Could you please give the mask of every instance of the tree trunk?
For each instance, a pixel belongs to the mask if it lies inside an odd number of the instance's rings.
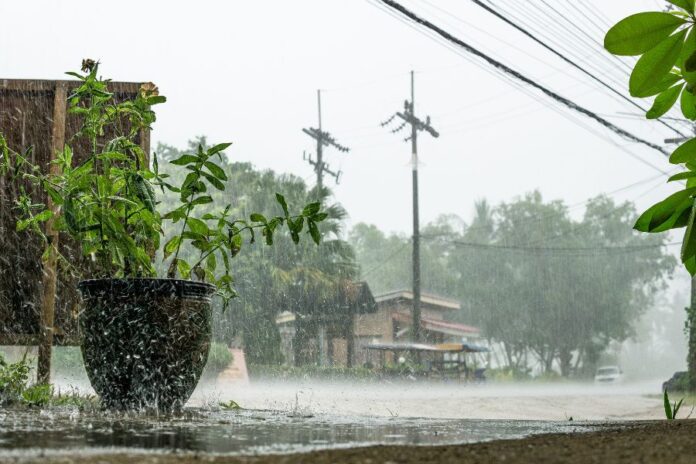
[[[691,298],[690,307],[686,307],[687,314],[686,325],[688,333],[688,348],[687,363],[689,386],[690,391],[696,391],[696,278],[692,278],[691,285]]]
[[[566,378],[570,376],[571,371],[572,353],[569,349],[562,348],[559,353],[559,359],[560,363],[561,375]]]

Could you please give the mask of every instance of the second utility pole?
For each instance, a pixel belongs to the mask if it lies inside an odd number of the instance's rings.
[[[411,159],[412,175],[413,217],[413,234],[412,239],[413,243],[412,258],[412,286],[413,296],[412,319],[412,340],[415,344],[421,341],[421,287],[420,262],[419,203],[418,178],[418,163],[417,140],[418,131],[426,131],[435,138],[439,137],[439,133],[431,126],[429,115],[424,122],[415,116],[415,96],[414,71],[411,71],[411,101],[404,102],[404,111],[395,113],[390,119],[381,125],[385,126],[398,117],[403,120],[402,124],[391,131],[395,134],[407,125],[411,125],[411,135],[404,140],[411,141],[412,155]]]
[[[411,97],[410,112],[413,117],[411,121],[412,172],[412,193],[413,215],[413,233],[412,266],[413,306],[412,310],[413,328],[413,340],[416,344],[421,341],[421,315],[420,300],[421,296],[420,257],[419,207],[418,182],[417,127],[413,118],[415,118],[415,96],[414,71],[411,71]]]
[[[309,156],[305,155],[304,159],[310,163],[314,168],[316,175],[316,184],[320,195],[323,188],[323,175],[327,174],[333,177],[338,185],[341,172],[335,172],[330,169],[328,164],[323,161],[323,150],[324,146],[332,146],[342,152],[348,152],[350,148],[340,145],[330,133],[323,131],[322,126],[321,103],[321,91],[317,89],[318,121],[318,128],[302,128],[303,132],[316,140],[316,161]]]

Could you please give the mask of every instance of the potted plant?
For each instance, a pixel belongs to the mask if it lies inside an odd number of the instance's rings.
[[[81,81],[69,98],[69,111],[81,117],[82,125],[77,137],[88,140],[90,149],[78,164],[69,145],[58,155],[50,174],[29,163],[27,156],[11,151],[0,136],[0,172],[28,179],[48,195],[55,207],[35,203],[24,193],[17,204],[23,215],[17,226],[19,230],[30,229],[44,237],[48,253],[58,253],[44,233],[42,223],[50,222],[52,229],[70,236],[92,263],[90,278],[77,284],[84,302],[79,318],[83,339],[81,348],[89,378],[105,407],[120,409],[153,408],[166,411],[181,408],[192,394],[207,360],[211,335],[211,296],[220,297],[225,307],[234,294],[230,262],[241,250],[245,236],[253,243],[258,233],[269,246],[279,228],[286,227],[295,243],[299,242],[301,232],[305,229],[317,244],[321,240],[317,224],[326,218],[318,202],[306,205],[300,214],[290,215],[284,196],[275,194],[281,215],[269,219],[257,213],[246,219],[233,218],[231,205],[215,205],[211,192],[225,190],[226,172],[216,162],[230,143],[223,143],[182,156],[170,162],[188,172],[181,185],[171,185],[167,175],[160,173],[156,153],[151,161],[138,143],[138,135],[156,120],[151,107],[167,101],[152,84],[143,85],[135,98],[118,103],[109,91],[109,81],[98,76],[98,63],[86,59],[82,73],[68,73]],[[173,210],[160,214],[156,191],[176,193],[180,201]],[[161,245],[163,220],[173,222],[179,232]],[[155,257],[159,248],[167,270],[165,278],[157,278]],[[196,251],[194,259],[185,260],[180,252],[190,246]],[[70,267],[71,257],[62,257],[62,262]]]

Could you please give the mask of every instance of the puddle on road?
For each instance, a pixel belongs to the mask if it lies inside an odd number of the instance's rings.
[[[15,456],[39,451],[47,454],[69,452],[86,453],[131,450],[165,452],[176,450],[183,451],[235,454],[263,454],[297,452],[318,449],[350,447],[383,444],[433,445],[470,443],[498,439],[511,439],[541,433],[589,431],[596,427],[591,424],[561,422],[484,420],[454,420],[403,418],[374,418],[319,415],[308,417],[294,417],[286,412],[249,410],[229,411],[210,411],[190,408],[182,417],[155,418],[143,415],[127,417],[103,413],[93,414],[82,413],[69,409],[53,409],[49,411],[19,411],[7,410],[0,412],[0,456]]]

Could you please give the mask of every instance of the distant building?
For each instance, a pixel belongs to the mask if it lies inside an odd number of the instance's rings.
[[[412,292],[405,290],[390,292],[374,297],[365,281],[347,284],[333,302],[324,302],[324,307],[303,314],[284,311],[276,320],[281,336],[281,348],[287,365],[360,366],[368,364],[376,366],[394,362],[392,353],[380,354],[363,348],[372,343],[389,343],[411,341],[411,311],[413,299]],[[473,326],[447,321],[447,316],[461,309],[459,302],[424,292],[421,296],[421,330],[423,343],[474,342],[480,338],[480,330]]]
[[[365,350],[364,347],[372,343],[386,343],[407,342],[411,340],[413,293],[407,290],[399,290],[375,296],[378,310],[373,314],[367,314],[355,319],[354,333],[356,338],[356,365],[363,365],[367,363],[377,365],[394,362],[393,353],[387,353],[383,356],[376,352]],[[436,344],[455,342],[474,342],[480,339],[480,329],[469,325],[447,321],[446,317],[460,310],[461,306],[458,301],[427,293],[421,293],[421,331],[423,343]]]

